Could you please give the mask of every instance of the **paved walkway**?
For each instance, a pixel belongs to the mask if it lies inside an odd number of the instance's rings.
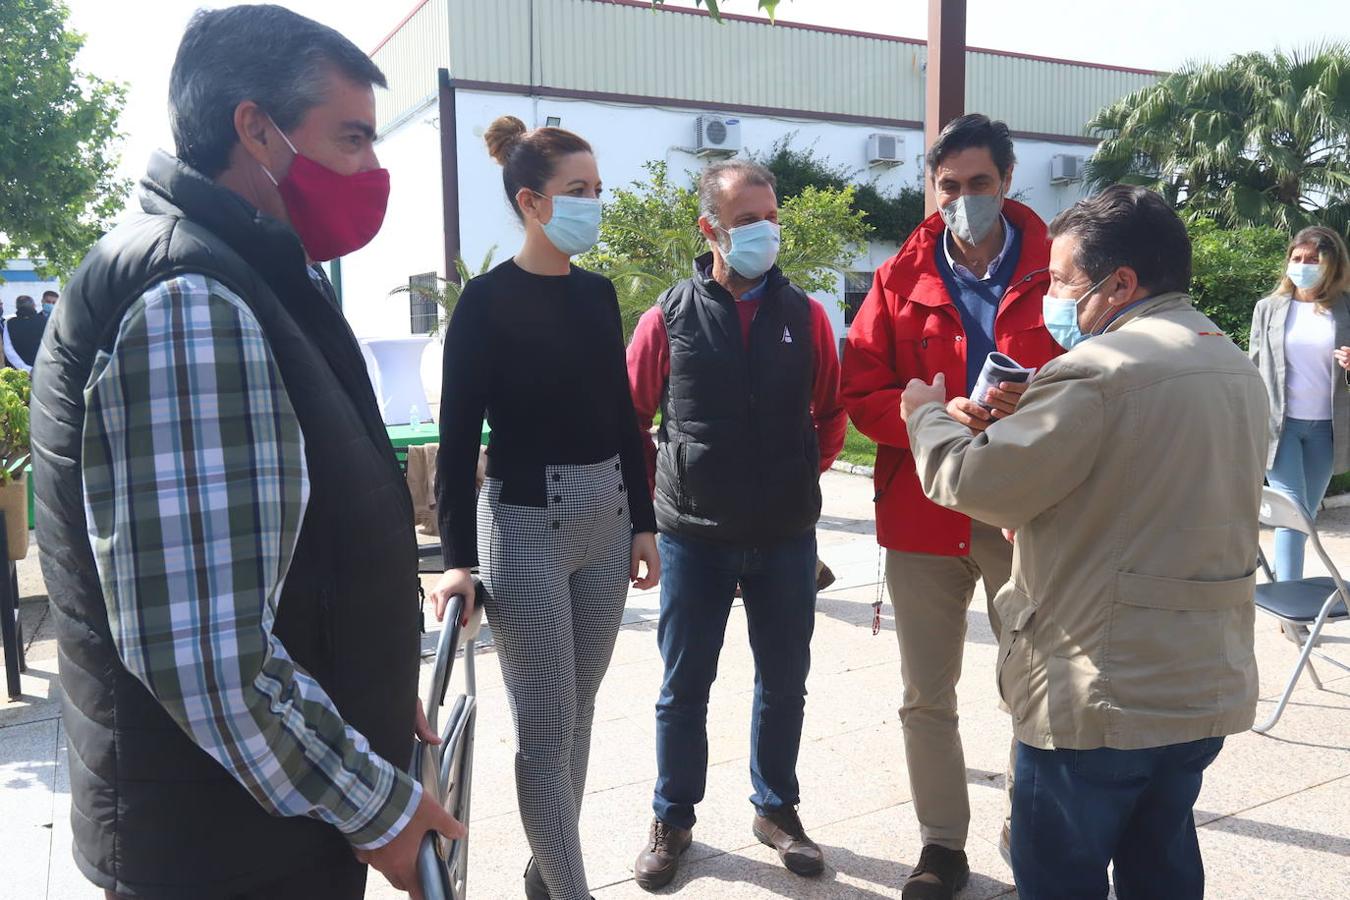
[[[734,610],[710,709],[711,769],[695,843],[671,892],[687,899],[791,896],[810,898],[895,898],[920,848],[895,709],[899,700],[899,669],[889,605],[881,636],[870,635],[871,603],[877,596],[878,556],[872,535],[871,483],[861,478],[831,472],[825,478],[826,513],[820,527],[821,552],[840,578],[820,599],[801,763],[803,821],[827,852],[829,867],[823,878],[807,882],[790,875],[751,837],[747,753],[753,671],[742,612]],[[1327,691],[1316,691],[1306,677],[1273,736],[1236,735],[1211,770],[1197,808],[1211,898],[1344,898],[1350,895],[1350,677],[1323,665]],[[31,666],[22,703],[0,706],[0,872],[0,898],[94,900],[102,896],[83,880],[71,862],[65,739],[59,720],[55,651],[34,559],[20,571]],[[597,900],[645,897],[631,880],[631,863],[646,833],[654,768],[652,711],[662,671],[655,641],[656,595],[634,592],[610,671],[599,696],[583,828],[588,870]],[[975,875],[962,900],[1015,896],[1010,873],[995,849],[1002,812],[1002,782],[1010,731],[992,690],[995,645],[978,596],[970,614],[960,705],[974,817],[970,855]],[[489,649],[480,668],[480,699],[470,881],[473,897],[497,899],[522,896],[519,878],[529,854],[516,813],[509,716],[495,660]],[[1261,669],[1262,714],[1271,708],[1294,661],[1294,649],[1269,619],[1258,617],[1257,655]],[[1350,510],[1334,510],[1322,516],[1332,554],[1350,567]],[[1328,651],[1350,663],[1350,628],[1341,625],[1328,639]],[[374,875],[368,898],[401,897]]]

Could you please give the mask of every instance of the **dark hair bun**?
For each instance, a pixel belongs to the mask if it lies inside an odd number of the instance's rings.
[[[512,150],[523,138],[527,132],[527,128],[523,121],[514,116],[507,115],[499,117],[490,124],[484,137],[489,153],[498,164],[505,166]]]

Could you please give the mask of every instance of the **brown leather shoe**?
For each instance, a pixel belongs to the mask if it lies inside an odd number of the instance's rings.
[[[969,881],[970,871],[965,852],[934,845],[927,845],[923,849],[918,863],[911,873],[902,890],[902,900],[951,900],[955,893],[963,889]]]
[[[648,843],[635,862],[634,873],[637,884],[644,889],[651,891],[664,887],[672,881],[677,871],[679,858],[688,848],[692,841],[692,830],[673,827],[654,817]]]
[[[836,579],[835,575],[828,565],[818,559],[817,564],[817,572],[816,587],[817,593],[821,592],[825,590],[835,583]]]
[[[795,874],[808,877],[819,875],[824,869],[823,854],[818,845],[807,836],[796,810],[791,807],[784,807],[763,815],[756,815],[753,824],[753,833],[760,842],[775,849],[786,868]]]

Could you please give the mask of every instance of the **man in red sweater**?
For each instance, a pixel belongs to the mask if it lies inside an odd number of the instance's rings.
[[[1010,575],[1013,548],[998,530],[934,504],[923,495],[900,412],[900,396],[909,379],[945,374],[951,415],[977,432],[1014,410],[1024,385],[1004,384],[984,398],[967,397],[989,352],[997,350],[1026,367],[1039,367],[1062,352],[1043,325],[1042,300],[1048,285],[1049,242],[1045,224],[1027,207],[1008,199],[1015,157],[1007,126],[982,115],[967,115],[948,124],[927,154],[928,176],[933,179],[939,211],[921,224],[892,259],[882,266],[850,329],[844,355],[841,393],[855,427],[878,443],[875,477],[878,541],[886,550],[886,576],[895,616],[905,694],[900,711],[913,798],[925,848],[901,895],[908,900],[945,900],[966,883],[970,872],[964,851],[970,818],[965,765],[958,728],[956,685],[960,675],[967,613],[977,579],[983,580],[993,630],[1001,630],[991,600]]]
[[[800,798],[796,770],[815,610],[816,580],[815,529],[821,506],[819,477],[841,450],[847,421],[838,397],[839,367],[832,331],[823,307],[792,284],[775,265],[779,246],[778,209],[773,174],[749,161],[733,160],[709,167],[700,178],[701,230],[711,251],[695,261],[693,276],[669,289],[641,319],[628,351],[630,386],[644,438],[658,409],[663,413],[657,446],[648,442],[663,573],[658,641],[666,668],[656,712],[657,778],[650,835],[634,866],[637,883],[650,891],[668,884],[691,840],[695,807],[704,797],[707,763],[706,708],[737,583],[741,585],[756,671],[750,753],[755,837],[776,850],[787,868],[800,876],[818,875],[824,868],[820,849],[806,834],[796,811]]]

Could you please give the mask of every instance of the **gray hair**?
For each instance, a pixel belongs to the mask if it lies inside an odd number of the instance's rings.
[[[387,86],[383,73],[357,46],[333,29],[276,5],[242,5],[219,10],[200,10],[192,16],[179,47],[171,75],[169,98],[170,119],[178,158],[207,177],[215,177],[228,166],[229,156],[238,140],[234,124],[234,111],[240,103],[250,99],[265,111],[282,131],[295,127],[309,110],[324,102],[329,75],[334,71],[361,85]]]
[[[710,165],[701,173],[698,183],[698,192],[701,215],[715,223],[719,222],[718,216],[722,199],[728,182],[738,178],[745,184],[751,186],[766,186],[776,190],[776,177],[764,166],[751,160],[734,158]]]

